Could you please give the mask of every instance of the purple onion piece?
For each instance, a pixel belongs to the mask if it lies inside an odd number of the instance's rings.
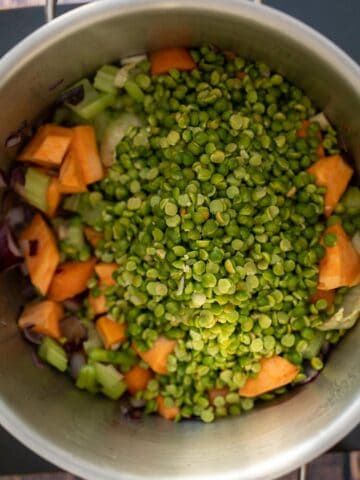
[[[59,103],[67,103],[74,106],[80,103],[84,98],[85,93],[83,85],[78,85],[62,93],[59,98]]]
[[[24,186],[25,184],[25,169],[21,166],[16,166],[10,171],[10,175],[9,184],[10,186],[13,190],[18,192],[20,188]]]
[[[320,371],[314,369],[309,365],[308,364],[305,368],[305,372],[306,378],[300,382],[299,383],[304,385],[307,384],[311,383],[313,381],[319,376],[320,372]]]
[[[30,240],[29,241],[29,256],[34,257],[32,256],[36,256],[38,252],[39,241],[36,239],[32,239]]]
[[[0,169],[0,188],[6,188],[8,185],[8,178],[6,172],[4,170]]]
[[[81,369],[86,363],[86,359],[84,353],[80,352],[76,352],[71,355],[70,360],[70,373],[73,379],[77,379],[78,376]]]
[[[130,418],[134,420],[139,420],[143,418],[144,414],[144,410],[139,408],[132,408],[129,413]]]
[[[16,227],[25,223],[25,210],[23,206],[22,205],[18,205],[9,209],[5,217],[11,229],[15,228]]]
[[[73,298],[71,299],[65,300],[63,303],[63,307],[64,305],[65,309],[72,313],[74,313],[78,312],[81,308],[82,304],[81,301],[75,298]]]
[[[43,335],[40,334],[33,331],[32,327],[27,327],[22,330],[22,332],[23,334],[26,339],[27,340],[31,343],[36,345],[40,345],[43,338]]]
[[[5,221],[0,227],[0,272],[3,271],[8,270],[18,265],[23,261],[23,257],[21,252],[11,231],[8,224]]]
[[[10,134],[5,141],[5,148],[12,148],[20,144],[22,140],[22,134],[19,132],[15,132],[17,133]]]
[[[39,368],[45,368],[46,366],[42,361],[34,350],[31,353],[31,357],[35,366]]]
[[[80,345],[87,337],[87,331],[85,327],[81,322],[77,316],[73,315],[64,318],[60,323],[60,329],[62,334],[67,340],[69,344]]]
[[[322,360],[326,360],[329,355],[330,354],[332,345],[331,346],[330,342],[325,342],[321,348],[321,354],[320,356]]]
[[[22,298],[27,301],[30,301],[38,297],[38,293],[36,289],[30,281],[29,281],[23,289],[21,293],[22,293]]]

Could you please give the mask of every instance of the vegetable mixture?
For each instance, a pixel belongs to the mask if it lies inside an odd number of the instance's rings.
[[[360,254],[360,189],[349,184],[354,172],[340,148],[336,132],[303,92],[263,63],[245,60],[232,52],[221,52],[211,46],[197,49],[169,48],[125,61],[120,65],[103,65],[93,78],[84,78],[62,94],[52,119],[40,128],[21,151],[7,181],[13,191],[12,206],[1,229],[2,270],[23,262],[36,296],[24,306],[18,325],[30,341],[38,344],[38,356],[53,367],[72,376],[78,388],[124,402],[137,412],[156,413],[170,420],[198,417],[205,422],[251,410],[257,400],[271,400],[295,385],[311,381],[323,367],[327,352],[355,323],[359,312]]]

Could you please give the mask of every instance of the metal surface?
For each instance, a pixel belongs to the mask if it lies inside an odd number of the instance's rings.
[[[39,371],[30,360],[30,348],[21,341],[16,328],[15,321],[19,299],[17,295],[19,280],[15,275],[0,278],[0,356],[5,361],[0,361],[0,422],[17,438],[52,462],[84,478],[102,480],[178,479],[195,480],[266,480],[285,473],[325,451],[355,426],[360,415],[359,326],[349,334],[334,353],[323,373],[317,381],[268,406],[238,418],[230,418],[207,425],[196,422],[171,423],[157,418],[149,418],[136,422],[121,418],[116,405],[104,399],[92,397],[75,390],[66,378],[47,369]],[[125,55],[136,54],[166,45],[191,45],[212,42],[226,49],[237,48],[245,55],[267,61],[308,92],[340,130],[358,164],[360,160],[360,99],[359,68],[343,53],[320,35],[296,21],[271,9],[241,1],[189,0],[106,0],[78,9],[57,19],[31,36],[0,61],[0,143],[26,119],[30,121],[55,99],[62,88],[102,64]],[[63,83],[56,88],[48,89],[62,79]]]

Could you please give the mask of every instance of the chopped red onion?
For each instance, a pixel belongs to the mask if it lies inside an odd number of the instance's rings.
[[[5,221],[0,227],[0,271],[8,270],[18,265],[23,261],[23,257],[21,252],[10,229],[8,224]]]
[[[25,184],[25,170],[24,168],[20,166],[15,166],[10,172],[10,178],[9,183],[11,188],[16,191],[20,188],[18,187],[23,187]]]
[[[82,367],[86,364],[86,360],[85,355],[81,352],[76,352],[71,355],[70,360],[70,373],[72,377],[72,378],[77,379],[77,378]]]
[[[43,338],[43,335],[40,334],[33,331],[32,327],[27,327],[22,330],[22,332],[23,334],[26,339],[27,340],[31,343],[36,345],[40,345]]]
[[[8,180],[6,172],[4,170],[0,169],[0,188],[6,188],[8,184]]]
[[[11,208],[7,213],[5,217],[9,224],[10,228],[13,228],[20,225],[23,225],[25,221],[25,210],[23,206],[22,205],[18,205],[18,206]]]
[[[78,85],[62,93],[59,98],[59,103],[67,103],[74,106],[80,103],[84,98],[85,93],[83,85]]]
[[[60,323],[60,328],[62,335],[66,338],[68,342],[73,344],[78,345],[82,342],[87,338],[87,331],[85,327],[77,316],[73,315],[64,318]]]
[[[74,313],[78,312],[81,308],[81,301],[75,298],[71,298],[73,299],[64,300],[63,305],[65,308],[67,310],[73,313]]]
[[[43,368],[47,367],[45,365],[34,350],[32,350],[31,355],[34,365],[39,368]]]
[[[22,136],[21,133],[17,132],[8,136],[5,142],[5,148],[12,148],[20,144],[22,140]]]

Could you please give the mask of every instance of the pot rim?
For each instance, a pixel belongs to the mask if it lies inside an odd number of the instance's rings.
[[[327,63],[331,63],[333,67],[341,71],[347,82],[360,97],[360,86],[359,82],[360,68],[347,54],[327,38],[310,27],[286,14],[268,6],[252,3],[247,0],[183,0],[103,0],[82,6],[64,14],[39,29],[23,40],[0,59],[0,88],[26,64],[32,60],[34,55],[50,47],[62,38],[92,22],[101,21],[113,16],[115,11],[121,10],[123,15],[134,13],[138,11],[146,12],[164,10],[193,10],[199,12],[210,12],[241,16],[249,19],[255,19],[260,24],[282,29],[293,41],[300,42],[313,51]],[[11,406],[0,397],[0,424],[12,435],[23,444],[54,464],[81,477],[93,480],[113,480],[119,477],[119,472],[108,466],[106,471],[98,465],[92,464],[50,443],[32,427],[22,421],[21,417],[13,412]],[[309,438],[287,452],[287,465],[291,463],[295,468],[326,451],[350,431],[358,423],[360,416],[360,397],[349,403],[346,409],[314,437]],[[275,456],[257,463],[256,469],[250,468],[240,473],[243,477],[255,479],[260,463],[262,471],[268,472],[268,478],[288,473],[288,469],[282,460],[284,454],[280,452]],[[222,472],[222,480],[236,480],[240,474],[237,470]],[[145,477],[125,472],[120,472],[121,478],[128,480],[141,480]],[[206,480],[217,480],[219,475],[206,473]],[[184,479],[205,479],[205,477],[185,474]]]

